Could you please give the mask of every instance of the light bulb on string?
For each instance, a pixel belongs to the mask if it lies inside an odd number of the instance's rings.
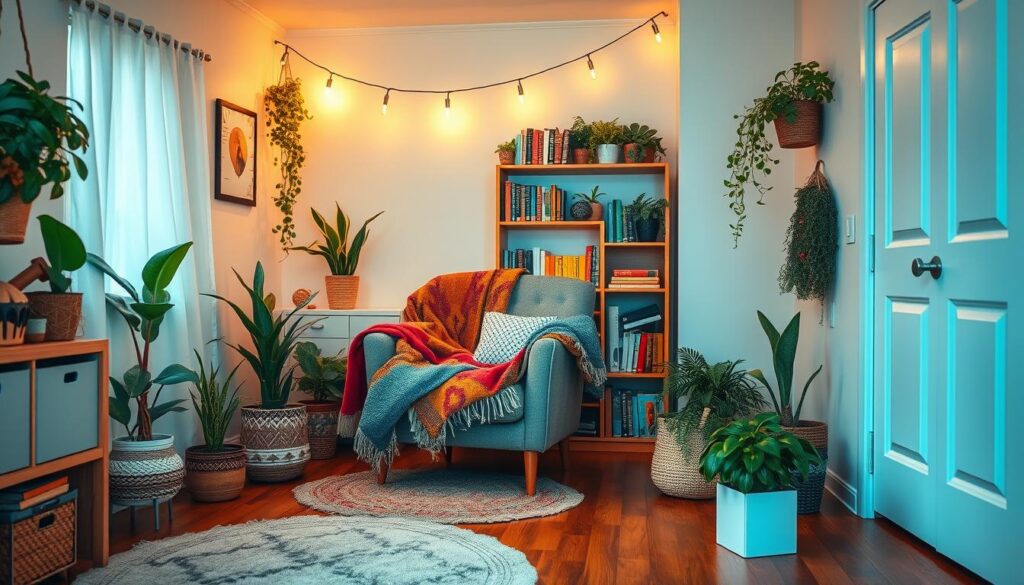
[[[590,55],[588,53],[587,58],[587,63],[589,70],[592,79],[596,79],[597,75],[595,67]]]
[[[518,96],[520,103],[523,104],[525,103],[525,98],[523,86],[521,80],[518,80],[517,84]]]
[[[444,112],[446,116],[450,116],[451,111],[450,92],[446,94],[444,105]]]
[[[329,91],[332,87],[333,81],[333,74],[330,74],[326,83],[325,89]]]
[[[658,26],[656,22],[652,20],[651,22],[652,26],[652,31],[653,29],[655,39],[658,44],[662,43],[662,37]]]
[[[381,109],[382,115],[386,115],[388,110],[388,106],[390,89],[388,89],[385,93],[382,104]]]

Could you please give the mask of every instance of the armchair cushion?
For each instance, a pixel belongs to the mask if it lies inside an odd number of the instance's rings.
[[[491,364],[503,363],[510,360],[525,347],[526,343],[534,333],[544,325],[555,320],[555,316],[536,317],[512,315],[498,312],[485,312],[481,328],[480,339],[474,352],[474,360],[482,363]]]

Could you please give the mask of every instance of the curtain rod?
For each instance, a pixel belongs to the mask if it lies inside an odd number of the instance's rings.
[[[124,14],[113,11],[110,7],[98,3],[93,0],[65,0],[85,8],[96,11],[102,16],[110,18],[120,25],[126,26],[133,31],[137,32],[141,32],[148,38],[153,38],[156,33],[152,27],[145,27],[126,18]],[[175,49],[179,49],[195,57],[201,57],[204,62],[212,62],[212,56],[203,50],[187,47],[183,44],[168,35],[161,35],[157,38],[166,44],[171,45],[173,40],[173,45]]]

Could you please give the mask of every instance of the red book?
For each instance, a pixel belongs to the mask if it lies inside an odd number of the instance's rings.
[[[614,269],[612,276],[623,277],[655,277],[659,276],[659,271],[655,269],[654,270],[632,269]]]
[[[582,279],[587,281],[591,281],[591,268],[593,253],[593,246],[589,244],[586,248],[585,259],[585,266],[584,270],[586,278]]]
[[[562,149],[561,145],[562,139],[562,133],[556,129],[554,135],[554,158],[553,160],[554,164],[561,164],[561,153]]]
[[[511,203],[512,199],[512,186],[511,181],[507,180],[504,186],[504,193],[505,195],[503,199],[504,219],[506,221],[512,221],[512,213],[511,211],[512,207]]]
[[[547,153],[542,154],[543,148],[544,131],[540,129],[534,129],[534,136],[533,144],[534,150],[534,159],[537,164],[544,164],[544,160],[543,156]]]
[[[648,334],[644,333],[640,336],[637,366],[637,372],[641,373],[646,371],[646,360],[648,340]]]

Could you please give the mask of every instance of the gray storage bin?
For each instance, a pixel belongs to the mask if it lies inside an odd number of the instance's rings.
[[[30,405],[30,368],[28,363],[0,366],[0,473],[5,473],[27,467],[30,462],[30,432],[29,427]]]
[[[98,355],[87,355],[39,361],[36,365],[36,464],[41,463],[98,446]]]

